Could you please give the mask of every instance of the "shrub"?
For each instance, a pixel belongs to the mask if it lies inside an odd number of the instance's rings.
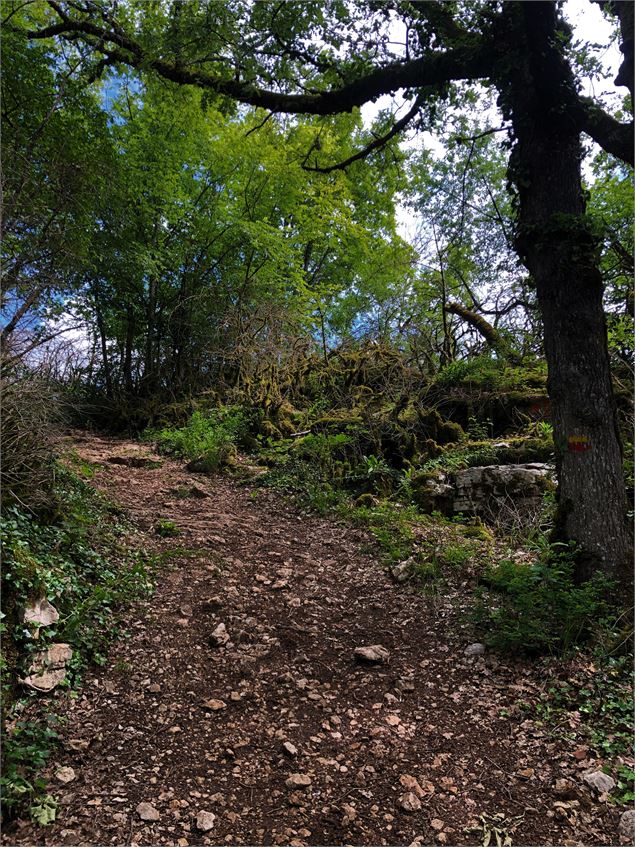
[[[162,537],[175,537],[179,535],[180,531],[174,521],[167,519],[160,519],[155,526],[155,533]]]
[[[452,544],[445,547],[440,555],[445,564],[455,568],[460,569],[469,562],[475,554],[476,550],[474,546],[468,543],[464,545],[458,544]]]
[[[328,480],[328,474],[318,465],[302,459],[296,456],[287,456],[286,459],[273,465],[268,472],[257,480],[257,484],[270,487],[290,497],[297,505],[315,510],[319,513],[324,514],[343,500],[343,492],[334,488]]]
[[[564,651],[587,640],[598,626],[598,622],[610,613],[606,598],[612,584],[601,574],[580,585],[575,584],[573,576],[574,571],[575,549],[565,545],[553,545],[545,556],[532,564],[504,560],[489,568],[482,577],[490,591],[481,588],[474,615],[477,625],[484,631],[486,641],[494,648],[506,652],[532,654]]]
[[[298,458],[316,465],[324,471],[330,474],[341,468],[341,463],[346,460],[353,439],[345,433],[327,434],[319,433],[317,434],[310,434],[298,441],[293,449]]]
[[[3,609],[9,628],[9,639],[21,655],[43,647],[52,637],[68,641],[84,660],[104,662],[104,649],[116,632],[116,607],[151,587],[145,564],[138,556],[127,553],[120,548],[119,537],[125,528],[108,503],[72,473],[58,466],[56,487],[57,505],[55,517],[46,523],[17,507],[8,508],[0,524],[0,538],[3,556]],[[38,596],[46,596],[60,612],[60,621],[49,628],[41,629],[37,644],[23,627],[17,626],[17,609]]]
[[[1,375],[0,390],[2,396],[2,414],[0,418],[0,442],[2,446],[2,460],[0,472],[0,486],[1,504],[3,509],[13,502],[37,511],[49,506],[53,499],[54,471],[54,426],[61,418],[60,405],[50,385],[44,380],[28,372],[15,372]]]
[[[372,455],[364,456],[349,477],[350,481],[363,493],[374,493],[385,497],[390,494],[397,480],[398,472],[392,469],[383,458]]]
[[[368,530],[378,542],[387,564],[394,564],[406,560],[412,555],[416,540],[412,528],[411,523],[417,519],[417,513],[415,507],[404,507],[388,502],[384,502],[370,506],[343,504],[339,510],[342,517],[353,524]]]
[[[150,430],[146,432],[145,439],[154,441],[160,452],[193,462],[193,469],[207,473],[212,472],[218,468],[232,464],[235,457],[236,447],[248,434],[249,425],[244,411],[238,407],[221,407],[213,412],[204,413],[197,411],[193,413],[184,427],[178,428],[164,428],[160,430]]]
[[[438,375],[436,381],[439,386],[450,387],[470,383],[479,388],[492,390],[501,386],[506,363],[502,360],[483,355],[467,359],[450,362]]]
[[[16,720],[11,733],[3,742],[3,766],[0,787],[2,791],[3,815],[10,817],[25,807],[29,808],[34,819],[42,818],[42,806],[48,806],[53,809],[50,796],[46,792],[47,782],[37,775],[45,765],[58,736],[54,728],[55,720],[51,716],[47,722],[35,723],[24,720]],[[56,817],[50,811],[47,823]]]

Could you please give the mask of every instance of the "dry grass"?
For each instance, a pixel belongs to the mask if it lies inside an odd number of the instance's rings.
[[[1,405],[0,426],[0,502],[2,509],[14,502],[33,511],[41,510],[51,503],[52,490],[54,479],[54,450],[59,425],[62,417],[61,404],[51,384],[45,377],[22,368],[4,370],[0,378]]]

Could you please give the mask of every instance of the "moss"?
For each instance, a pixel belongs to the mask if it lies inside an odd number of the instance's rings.
[[[410,403],[398,413],[397,420],[400,425],[406,427],[416,427],[420,422],[420,416],[418,408],[414,404]]]
[[[255,452],[259,449],[260,445],[257,439],[254,435],[248,433],[242,437],[242,442],[244,447],[247,451],[251,452]]]
[[[296,427],[295,423],[291,420],[287,418],[282,417],[277,418],[277,427],[279,432],[284,436],[290,436],[296,432]]]
[[[174,521],[166,519],[160,519],[155,526],[154,530],[156,534],[162,537],[174,537],[179,535],[180,531]]]
[[[446,484],[445,476],[441,470],[434,470],[430,471],[422,471],[413,475],[410,483],[413,501],[422,512],[429,514],[433,512],[439,512],[450,517],[453,511],[453,499],[452,494],[439,486]]]
[[[494,540],[493,534],[488,528],[481,524],[475,525],[468,525],[461,527],[461,532],[464,537],[481,540],[489,543]]]
[[[192,472],[204,474],[211,474],[222,468],[232,468],[236,466],[237,462],[237,451],[235,446],[231,443],[222,445],[217,449],[211,450],[191,461],[185,467]]]
[[[443,445],[460,441],[465,435],[463,428],[457,423],[450,421],[445,418],[435,409],[424,409],[419,412],[419,427],[421,434],[435,441],[440,445]]]
[[[376,400],[376,396],[372,389],[365,385],[359,385],[354,388],[351,393],[355,405],[358,406],[362,405],[365,406],[370,404]]]
[[[427,471],[421,471],[413,474],[411,481],[411,485],[414,489],[424,487],[430,482],[442,481],[443,472],[439,470],[431,470]]]
[[[286,436],[290,436],[297,431],[303,419],[303,414],[296,409],[287,401],[283,401],[278,407],[273,415],[273,419],[277,427],[282,434]]]
[[[266,419],[261,422],[260,427],[260,431],[265,437],[277,439],[281,438],[281,432],[270,420]]]
[[[316,420],[313,424],[311,428],[314,432],[323,432],[328,431],[333,433],[344,432],[348,426],[354,426],[361,427],[363,424],[363,418],[354,410],[339,410],[338,412],[323,416]]]
[[[373,508],[379,504],[379,499],[370,493],[363,493],[356,498],[354,502],[356,506],[361,507]]]
[[[552,459],[554,449],[552,441],[533,437],[528,438],[518,437],[507,439],[498,443],[491,440],[467,441],[459,446],[452,446],[440,452],[442,463],[443,456],[447,456],[450,464],[458,466],[459,460],[463,459],[462,466],[467,467],[486,465],[498,465],[540,463],[548,462]]]
[[[442,454],[443,450],[437,442],[432,439],[427,439],[420,446],[420,461],[425,461],[436,458]]]
[[[444,421],[437,427],[437,440],[440,445],[459,442],[464,438],[465,433],[460,424],[450,421]]]
[[[551,440],[536,438],[520,438],[516,439],[508,439],[505,443],[510,446],[493,446],[497,464],[522,464],[536,462],[547,462],[552,458],[554,449],[553,444]]]

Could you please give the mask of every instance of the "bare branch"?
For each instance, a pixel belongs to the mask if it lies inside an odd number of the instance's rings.
[[[304,170],[326,174],[339,170],[343,170],[354,162],[365,158],[372,152],[382,148],[394,137],[401,132],[416,115],[425,101],[424,95],[420,94],[416,99],[412,107],[405,116],[395,123],[388,133],[376,139],[364,148],[343,161],[333,165],[325,167],[311,166],[304,164],[302,166]]]
[[[261,129],[268,122],[270,118],[274,116],[276,113],[272,111],[267,114],[263,121],[256,126],[253,127],[245,133],[245,138],[250,136],[253,133]]]

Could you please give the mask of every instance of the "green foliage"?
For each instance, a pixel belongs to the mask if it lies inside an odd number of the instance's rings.
[[[473,441],[484,441],[491,436],[492,423],[490,420],[482,421],[472,415],[469,419],[467,433],[468,437]]]
[[[57,475],[58,511],[52,523],[42,523],[15,507],[8,509],[0,522],[0,536],[3,552],[3,573],[4,599],[11,618],[13,607],[44,594],[60,612],[60,622],[42,631],[36,643],[16,626],[11,637],[27,653],[40,648],[53,637],[68,641],[85,661],[103,662],[105,648],[117,632],[117,608],[139,594],[151,589],[147,564],[140,555],[127,553],[117,540],[125,528],[107,503],[70,472],[59,467]]]
[[[363,456],[360,462],[353,470],[349,476],[349,481],[367,493],[375,493],[382,496],[389,496],[398,476],[397,471],[389,466],[384,458],[371,455]]]
[[[390,502],[382,502],[374,506],[355,506],[349,503],[342,504],[337,513],[353,524],[369,530],[379,544],[387,563],[394,564],[409,558],[414,548],[415,536],[412,529],[412,524],[421,518],[414,507],[406,507]]]
[[[73,658],[68,670],[66,685],[74,685],[87,662],[104,664],[108,645],[120,633],[122,612],[125,605],[153,590],[147,557],[125,550],[120,541],[126,528],[116,510],[69,470],[58,465],[56,469],[55,511],[46,518],[38,518],[15,506],[8,508],[0,521],[3,567],[2,581],[3,635],[2,691],[6,734],[4,741],[3,809],[8,816],[30,807],[33,818],[44,824],[54,819],[55,802],[43,792],[46,786],[36,775],[43,765],[54,737],[52,714],[45,721],[36,710],[29,720],[12,720],[12,707],[16,697],[18,676],[24,676],[34,654],[52,642],[68,642],[73,649]],[[20,623],[19,612],[27,603],[44,595],[60,612],[59,621],[47,627],[40,627],[37,641],[29,627]]]
[[[155,533],[162,537],[174,537],[179,535],[180,531],[174,521],[167,519],[160,519],[155,526]]]
[[[599,654],[596,661],[574,671],[565,678],[553,679],[537,701],[519,703],[521,708],[555,735],[567,738],[573,743],[586,743],[599,758],[618,761],[612,772],[617,784],[611,798],[618,804],[632,804],[635,774],[632,765],[620,761],[620,757],[631,757],[633,748],[632,727],[634,671],[632,655],[614,657]]]
[[[342,462],[346,459],[349,446],[353,443],[353,439],[346,433],[325,434],[320,433],[308,435],[296,443],[293,452],[300,459],[318,466],[324,474],[342,476]]]
[[[484,441],[475,443],[465,442],[461,445],[448,448],[435,458],[429,459],[422,464],[421,470],[425,472],[436,470],[453,471],[465,468],[491,464],[495,463],[496,452],[491,442]]]
[[[36,822],[44,824],[54,820],[55,801],[45,791],[47,782],[37,775],[46,764],[58,737],[55,727],[56,719],[51,715],[47,721],[37,722],[22,720],[15,721],[3,744],[3,769],[0,780],[3,814],[10,817],[21,809],[28,809]]]
[[[288,497],[299,506],[313,510],[320,514],[325,514],[343,500],[344,496],[343,492],[329,482],[328,477],[323,468],[294,456],[274,466],[258,480],[258,485],[266,485]]]
[[[635,800],[635,770],[631,765],[625,764],[620,764],[616,771],[616,789],[612,795],[615,802],[621,805],[627,805],[632,807]]]
[[[530,462],[547,462],[553,459],[553,444],[550,433],[546,437],[540,436],[511,436],[496,446],[494,440],[466,440],[459,444],[446,446],[437,456],[428,459],[421,464],[420,471],[426,473],[438,470],[450,472],[471,467],[496,464],[520,464]]]
[[[493,359],[488,356],[481,356],[468,359],[457,360],[447,365],[437,376],[437,384],[448,388],[461,385],[470,384],[477,386],[481,389],[494,390],[501,387],[504,382],[505,362],[498,359]]]
[[[575,549],[565,545],[554,545],[534,564],[504,560],[486,570],[482,580],[490,590],[480,589],[474,613],[475,622],[484,633],[487,642],[494,648],[505,652],[534,654],[565,651],[589,639],[598,625],[598,621],[610,615],[610,607],[606,598],[612,583],[599,574],[588,582],[578,585],[573,580]]]
[[[31,805],[30,810],[31,816],[35,822],[41,826],[45,826],[53,822],[56,818],[57,804],[55,797],[49,794],[38,797],[36,802]]]
[[[144,438],[155,442],[158,450],[163,453],[192,461],[197,465],[194,469],[204,472],[210,472],[232,464],[236,451],[236,446],[248,434],[249,426],[245,412],[240,407],[220,407],[219,409],[206,413],[195,411],[184,426],[180,428],[168,427],[158,430],[145,431]]]
[[[544,390],[546,385],[546,368],[543,362],[533,363],[527,366],[511,366],[504,360],[495,358],[485,354],[454,361],[443,368],[436,377],[435,381],[437,385],[450,389],[462,387],[474,390],[493,392],[515,392]]]
[[[440,555],[444,563],[456,569],[461,569],[474,556],[475,550],[473,545],[467,544],[450,544],[443,549]]]

